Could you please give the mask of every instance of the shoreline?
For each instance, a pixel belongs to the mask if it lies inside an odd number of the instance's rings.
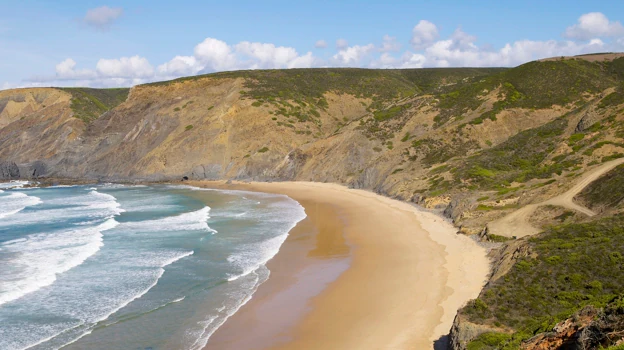
[[[253,183],[228,183],[212,181],[188,181],[187,185],[216,189],[233,189],[285,194],[298,202],[305,208],[307,217],[294,228],[278,253],[267,265],[271,272],[269,279],[261,285],[251,299],[233,315],[212,335],[205,349],[245,349],[384,348],[402,349],[407,348],[425,349],[444,342],[458,309],[480,293],[489,272],[489,263],[485,250],[468,237],[456,234],[456,228],[439,216],[419,209],[412,205],[362,190],[354,190],[335,184],[300,182]],[[337,256],[330,253],[337,247],[343,252]],[[319,245],[321,235],[326,242]],[[309,256],[315,250],[318,256]]]

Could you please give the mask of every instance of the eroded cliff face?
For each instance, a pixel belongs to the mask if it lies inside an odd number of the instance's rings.
[[[618,106],[599,107],[616,90],[600,79],[576,100],[555,96],[552,103],[539,100],[543,95],[529,89],[543,73],[571,67],[558,61],[553,67],[518,68],[523,75],[503,75],[502,70],[471,70],[299,70],[226,73],[133,87],[124,102],[96,117],[91,116],[102,109],[89,107],[89,93],[49,88],[0,91],[0,161],[16,163],[21,177],[52,177],[109,180],[178,180],[185,176],[194,179],[283,180],[336,182],[441,209],[466,233],[479,233],[486,223],[524,204],[563,191],[563,184],[591,163],[624,150],[611,133],[597,134],[589,124],[605,122],[623,124],[624,116],[616,113],[615,119],[609,119]],[[568,139],[581,125],[592,141],[609,140],[609,144],[557,170],[561,158],[573,153]],[[537,160],[526,168],[535,174],[525,180],[514,159],[504,159],[489,170],[490,160],[497,161],[497,154],[510,154],[509,147],[528,150],[526,156]],[[559,128],[547,145],[537,144],[525,134],[540,135],[554,123]],[[551,94],[569,94],[555,85]],[[100,95],[112,101],[119,99],[107,92]],[[519,93],[507,79],[526,89]],[[550,173],[538,174],[540,167],[551,169]],[[549,175],[556,181],[545,182]]]
[[[252,106],[253,100],[241,99],[242,79],[202,79],[165,86],[140,86],[132,89],[127,101],[88,125],[72,116],[69,93],[54,89],[28,89],[5,91],[0,97],[8,100],[0,116],[0,159],[17,163],[21,168],[30,169],[36,160],[47,164],[49,176],[73,178],[130,179],[144,179],[153,180],[178,179],[184,176],[199,179],[308,179],[344,182],[349,177],[364,186],[379,183],[376,174],[366,173],[360,177],[355,175],[364,172],[375,153],[365,137],[349,128],[337,135],[330,135],[339,123],[345,123],[365,114],[364,100],[348,95],[328,94],[329,108],[321,112],[320,127],[309,124],[297,131],[292,125],[277,125],[270,109],[262,106]]]

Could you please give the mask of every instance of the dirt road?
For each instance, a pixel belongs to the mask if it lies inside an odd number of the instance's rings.
[[[619,165],[624,163],[624,158],[620,158],[605,163],[583,175],[574,186],[564,193],[539,203],[527,205],[513,212],[502,218],[491,222],[487,225],[489,233],[502,236],[513,237],[511,236],[521,237],[538,234],[541,230],[533,226],[529,222],[529,218],[538,207],[546,205],[560,206],[569,209],[577,211],[589,216],[595,216],[595,212],[574,202],[573,198],[587,186],[604,174]]]

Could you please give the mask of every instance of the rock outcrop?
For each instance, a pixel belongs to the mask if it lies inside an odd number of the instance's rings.
[[[1,161],[0,162],[0,180],[9,180],[16,179],[20,178],[20,172],[19,168],[15,162]]]
[[[624,309],[623,298],[619,297],[606,306],[604,310],[599,310],[592,306],[587,306],[569,318],[557,324],[552,331],[536,335],[522,344],[521,348],[527,350],[540,350],[563,349],[578,350],[601,349],[611,346],[624,344]]]
[[[468,321],[462,314],[458,314],[455,318],[449,334],[449,340],[448,347],[452,350],[466,350],[469,343],[483,333],[492,332],[501,332],[502,330],[498,328],[480,324],[476,324]]]

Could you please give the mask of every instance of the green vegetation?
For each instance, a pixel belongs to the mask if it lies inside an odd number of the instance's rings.
[[[108,89],[74,88],[62,88],[61,90],[72,94],[71,104],[71,108],[74,113],[74,117],[78,118],[88,123],[98,118],[106,112],[114,108],[126,100],[129,92],[128,88]]]
[[[497,346],[502,349],[517,346],[521,340],[526,339],[537,333],[550,330],[557,322],[567,318],[585,306],[603,307],[624,291],[624,214],[588,223],[553,226],[543,233],[529,240],[530,248],[535,254],[519,260],[511,269],[509,273],[486,287],[479,298],[471,302],[461,310],[473,322],[508,327],[516,332],[512,335],[503,336],[492,334],[477,338],[474,346]],[[503,339],[498,344],[492,345],[491,339]],[[488,349],[488,347],[474,347],[474,349]]]
[[[193,129],[193,125],[188,125],[185,127],[185,131],[189,131],[189,130]]]
[[[417,154],[423,154],[422,163],[429,166],[445,162],[454,157],[464,155],[471,150],[480,148],[477,142],[472,140],[467,140],[453,139],[452,142],[446,142],[429,138],[422,139],[413,141],[411,146]],[[417,157],[412,157],[412,160],[416,160]]]
[[[611,106],[619,105],[624,103],[624,87],[620,86],[616,91],[608,95],[601,100],[598,106],[600,108],[605,108]]]
[[[612,208],[624,206],[624,165],[620,165],[607,173],[586,187],[578,196],[585,204],[591,208],[600,207],[607,207]]]
[[[532,62],[484,77],[469,79],[464,83],[451,86],[438,94],[440,113],[436,121],[438,126],[447,122],[450,118],[478,108],[487,94],[499,88],[499,101],[495,102],[493,109],[484,113],[469,123],[474,124],[480,124],[486,119],[496,120],[496,114],[505,108],[517,108],[536,109],[547,108],[553,105],[564,105],[581,100],[584,93],[597,93],[623,80],[621,70],[624,65],[624,59],[620,58],[610,62],[591,62],[584,60],[569,59],[556,61]],[[615,95],[606,100],[605,104],[617,104],[620,98]]]
[[[509,237],[492,234],[488,234],[488,240],[492,242],[505,242],[511,240],[513,240],[513,238]]]
[[[482,151],[475,155],[466,159],[458,170],[456,176],[463,179],[469,179],[482,188],[506,187],[510,182],[525,182],[531,179],[540,178],[549,178],[555,173],[560,174],[564,170],[578,164],[579,160],[573,159],[561,159],[546,166],[543,163],[559,142],[569,121],[564,116],[537,128],[526,130],[514,135],[504,142],[493,147]]]
[[[373,115],[376,120],[380,121],[384,121],[393,118],[406,109],[407,105],[402,105],[400,106],[394,106],[384,110],[375,111]]]
[[[263,147],[256,152],[260,153],[264,153],[268,151],[269,149],[269,148],[265,146],[266,147]]]
[[[510,334],[492,332],[488,332],[480,335],[474,340],[469,343],[467,347],[468,350],[493,350],[502,349],[511,338]]]

